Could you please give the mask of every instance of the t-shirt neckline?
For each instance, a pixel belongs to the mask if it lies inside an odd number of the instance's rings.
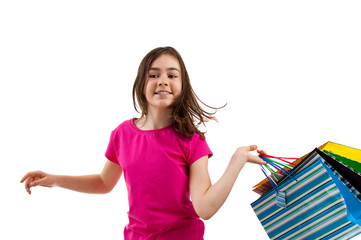
[[[148,130],[144,130],[140,129],[135,125],[134,121],[138,119],[137,118],[133,118],[129,120],[130,124],[134,130],[136,130],[138,132],[143,134],[154,133],[162,132],[166,130],[174,128],[173,127],[173,125],[171,125],[158,129]]]

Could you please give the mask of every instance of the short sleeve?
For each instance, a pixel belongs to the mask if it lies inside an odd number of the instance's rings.
[[[202,139],[200,135],[198,133],[194,133],[190,141],[190,147],[189,152],[188,163],[189,167],[191,165],[200,158],[207,155],[208,155],[209,159],[213,154],[208,145],[205,139]]]
[[[116,138],[116,134],[115,130],[113,131],[112,131],[108,145],[107,149],[105,153],[105,157],[112,162],[116,163],[116,164],[120,165],[117,156],[117,150],[115,146],[116,146],[117,139]]]

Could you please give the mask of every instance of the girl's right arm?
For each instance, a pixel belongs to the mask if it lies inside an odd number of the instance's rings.
[[[121,166],[112,162],[108,160],[105,165],[101,173],[99,174],[79,176],[54,175],[45,173],[40,171],[29,172],[22,178],[21,183],[25,181],[25,188],[28,193],[31,194],[30,188],[36,186],[53,187],[55,186],[80,192],[87,193],[96,193],[100,194],[109,193],[114,187],[118,181],[122,174],[123,170]]]

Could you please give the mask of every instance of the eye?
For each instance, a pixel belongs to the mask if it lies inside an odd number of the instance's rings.
[[[155,74],[151,74],[150,73],[149,78],[158,78],[159,76]]]
[[[179,76],[174,75],[170,75],[167,77],[172,78],[177,78]]]

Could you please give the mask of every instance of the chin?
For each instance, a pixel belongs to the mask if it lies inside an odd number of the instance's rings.
[[[163,109],[165,110],[170,109],[171,106],[173,102],[166,102],[168,103],[163,102],[165,103],[152,104],[153,107],[159,109]]]

